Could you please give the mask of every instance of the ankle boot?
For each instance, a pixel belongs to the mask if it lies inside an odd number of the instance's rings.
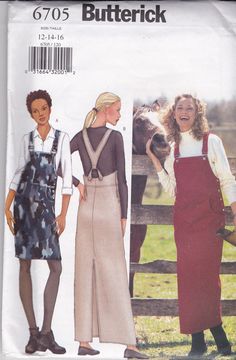
[[[203,331],[201,332],[192,334],[192,344],[191,349],[188,355],[189,356],[200,356],[204,354],[207,350],[207,348],[204,337],[204,333]]]
[[[51,351],[52,353],[57,354],[64,354],[66,351],[66,349],[56,343],[52,330],[49,330],[51,331],[45,334],[41,333],[38,342],[38,351],[46,351],[47,349]]]
[[[29,328],[30,333],[30,337],[28,342],[26,346],[25,347],[25,352],[29,354],[32,354],[37,351],[39,335],[39,328],[37,327],[33,328]]]
[[[225,332],[222,326],[222,324],[219,325],[215,327],[211,328],[210,329],[216,343],[218,352],[223,355],[230,355],[231,353],[231,345],[228,340]]]

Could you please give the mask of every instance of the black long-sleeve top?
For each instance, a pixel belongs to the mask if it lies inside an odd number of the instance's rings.
[[[106,176],[116,171],[117,171],[118,189],[120,198],[121,212],[121,218],[127,218],[128,196],[128,190],[125,171],[125,160],[123,138],[121,133],[117,131],[112,130],[107,142],[103,149],[98,162],[97,167],[103,176]],[[87,177],[91,169],[92,165],[85,146],[82,134],[82,130],[73,137],[70,143],[71,150],[71,154],[78,150],[81,159],[84,173]],[[93,128],[91,127],[87,129],[88,136],[91,144],[95,151],[97,147],[108,128],[105,126],[101,127]],[[73,182],[74,186],[78,186],[79,180],[73,175]]]

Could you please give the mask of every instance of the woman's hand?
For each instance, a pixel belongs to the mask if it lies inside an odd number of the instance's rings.
[[[80,201],[83,200],[85,201],[86,199],[86,189],[84,185],[85,184],[83,184],[80,182],[77,187],[79,191],[80,195]]]
[[[126,228],[127,219],[123,218],[121,220],[122,236],[124,237]]]
[[[163,168],[158,158],[154,155],[150,149],[150,147],[152,139],[149,139],[146,144],[146,153],[152,162],[157,172],[163,171],[162,170]]]
[[[65,228],[66,222],[66,216],[62,214],[60,214],[60,215],[56,217],[56,220],[55,218],[57,232],[59,236],[61,235]]]
[[[15,220],[11,211],[7,209],[6,211],[5,209],[5,214],[7,222],[7,223],[12,234],[15,235],[14,227],[15,221]]]

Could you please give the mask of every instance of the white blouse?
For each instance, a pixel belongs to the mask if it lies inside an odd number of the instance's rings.
[[[72,168],[70,146],[70,140],[68,134],[61,131],[58,142],[58,147],[57,152],[55,157],[56,171],[61,160],[62,184],[62,194],[67,194],[71,195],[73,191],[72,186]],[[20,181],[21,175],[26,165],[30,159],[30,154],[28,149],[29,141],[29,133],[23,136],[20,147],[20,153],[18,162],[18,166],[16,170],[13,178],[10,184],[9,188],[16,191]],[[35,129],[33,134],[34,150],[38,152],[43,152],[50,153],[52,148],[53,143],[55,136],[55,130],[52,126],[45,140],[43,141],[37,129]]]
[[[217,135],[213,134],[209,134],[208,143],[208,157],[209,163],[214,174],[220,181],[220,185],[230,204],[236,201],[236,183],[235,178],[232,174],[230,168],[223,144],[221,140]],[[169,193],[173,197],[175,197],[175,193],[176,183],[174,171],[174,144],[172,144],[171,151],[164,164],[164,168],[166,169],[167,173],[163,170],[158,173],[159,179],[165,191]],[[203,140],[198,140],[192,137],[191,130],[186,132],[181,133],[181,139],[179,147],[180,157],[189,157],[200,156],[202,153],[202,148]]]

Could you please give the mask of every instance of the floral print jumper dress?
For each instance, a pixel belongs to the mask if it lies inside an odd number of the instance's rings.
[[[57,152],[58,142],[60,131],[56,129],[52,148],[50,153],[40,152],[34,150],[33,135],[31,131],[29,135],[29,146],[30,160],[26,165],[21,176],[20,182],[17,189],[14,203],[15,233],[15,256],[22,259],[33,259],[60,260],[61,256],[58,237],[55,220],[55,198],[57,179],[55,160],[55,156]]]

